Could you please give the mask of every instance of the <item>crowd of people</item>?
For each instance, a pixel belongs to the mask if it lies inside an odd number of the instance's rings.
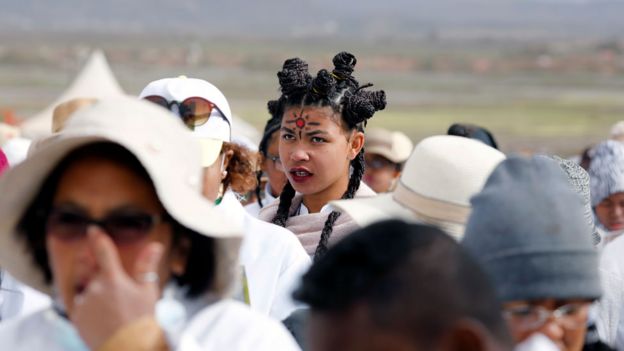
[[[565,159],[555,155],[516,156],[504,154],[487,128],[454,123],[445,134],[429,136],[415,144],[401,132],[366,127],[368,121],[386,107],[386,93],[359,82],[354,75],[357,58],[343,51],[333,58],[333,67],[312,74],[306,62],[298,58],[287,59],[277,74],[280,95],[268,102],[268,120],[257,149],[235,141],[230,103],[218,87],[202,79],[182,77],[153,80],[135,96],[97,98],[84,91],[84,97],[64,102],[55,109],[49,136],[29,143],[4,141],[0,162],[0,350],[177,350],[184,351],[207,350],[502,350],[624,350],[624,233],[624,145],[620,125],[615,126],[609,139],[587,149],[579,159]]]

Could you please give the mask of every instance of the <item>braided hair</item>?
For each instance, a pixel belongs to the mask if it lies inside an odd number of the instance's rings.
[[[376,111],[383,110],[386,105],[386,98],[384,90],[374,91],[363,90],[373,85],[369,84],[360,86],[358,82],[352,75],[357,60],[354,55],[342,51],[333,58],[334,69],[330,72],[324,69],[320,70],[314,78],[309,73],[307,63],[298,58],[287,59],[284,63],[281,71],[277,73],[280,86],[281,95],[278,100],[273,100],[268,103],[268,109],[272,116],[277,116],[281,119],[286,108],[293,106],[305,106],[330,107],[340,115],[348,130],[355,130],[363,132],[367,120],[373,116]],[[349,163],[352,169],[347,188],[341,199],[352,199],[359,188],[364,171],[364,149]],[[280,200],[277,212],[272,221],[275,224],[285,227],[290,214],[290,208],[296,191],[288,181],[280,196]],[[332,233],[334,224],[342,212],[332,211],[325,222],[314,256],[315,260],[324,255],[328,248],[329,239]]]
[[[259,147],[259,152],[265,159],[268,155],[269,142],[271,139],[274,133],[280,130],[281,122],[281,118],[278,116],[272,116],[267,122],[264,129],[263,136],[260,142]],[[256,175],[257,181],[257,186],[255,190],[256,197],[260,208],[263,208],[263,204],[261,198],[261,178],[263,173],[262,170],[259,170]]]

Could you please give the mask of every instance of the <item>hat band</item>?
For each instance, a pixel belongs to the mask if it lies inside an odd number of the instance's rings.
[[[467,206],[463,206],[440,200],[428,198],[421,195],[408,188],[400,181],[393,193],[394,200],[413,211],[424,216],[437,220],[449,222],[454,222],[460,224],[465,225],[471,212],[471,208]]]

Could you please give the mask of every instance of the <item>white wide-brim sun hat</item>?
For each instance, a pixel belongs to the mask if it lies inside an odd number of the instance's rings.
[[[202,171],[200,146],[181,121],[171,117],[170,113],[151,103],[130,97],[118,97],[99,101],[75,113],[62,131],[46,142],[45,147],[39,148],[22,163],[7,172],[0,179],[0,267],[7,270],[15,277],[30,286],[47,293],[52,294],[52,286],[45,282],[43,273],[35,264],[24,239],[20,237],[16,227],[28,207],[39,192],[43,182],[64,157],[74,150],[89,144],[102,141],[118,144],[134,155],[145,169],[153,182],[158,197],[168,214],[182,225],[202,235],[215,238],[217,245],[216,277],[213,290],[217,295],[227,293],[236,269],[237,252],[242,233],[241,225],[215,212],[212,204],[201,195],[201,181]]]
[[[149,96],[159,96],[165,98],[168,102],[175,101],[180,103],[189,98],[194,97],[199,97],[208,100],[218,107],[219,110],[213,109],[207,122],[201,126],[197,126],[192,130],[193,136],[199,140],[202,150],[202,164],[205,168],[211,166],[218,157],[222,148],[223,142],[231,142],[232,138],[231,133],[233,120],[231,110],[228,102],[223,93],[215,86],[205,80],[181,76],[176,78],[164,78],[151,82],[143,89],[139,95],[142,99]],[[175,110],[174,113],[179,114],[179,111]]]
[[[359,226],[363,227],[377,221],[394,218],[437,226],[458,240],[463,236],[466,223],[471,211],[470,198],[481,191],[489,175],[499,163],[505,159],[505,154],[478,141],[458,136],[439,135],[426,138],[417,144],[407,162],[396,188],[393,192],[370,198],[334,201],[330,203],[333,207],[350,215]]]

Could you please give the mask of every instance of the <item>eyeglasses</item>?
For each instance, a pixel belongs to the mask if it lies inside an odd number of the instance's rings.
[[[178,107],[179,114],[183,121],[189,128],[194,129],[194,128],[205,124],[209,119],[213,109],[215,109],[227,120],[224,113],[219,109],[217,105],[201,97],[189,97],[181,102],[175,101],[169,101],[164,97],[156,95],[145,96],[144,99],[170,110],[172,106],[177,105]]]
[[[281,162],[279,155],[273,155],[267,154],[265,158],[271,161],[276,164],[282,163]]]
[[[267,154],[265,157],[265,159],[270,160],[272,163],[272,167],[279,171],[284,171],[283,166],[280,159],[279,155],[275,155]]]
[[[96,225],[104,230],[116,244],[126,244],[133,243],[142,239],[158,224],[163,221],[164,216],[133,211],[113,213],[101,219],[93,219],[78,211],[66,209],[53,209],[48,216],[46,224],[46,229],[47,233],[67,242],[75,241],[84,238],[90,225]]]
[[[536,329],[544,325],[551,316],[560,323],[561,326],[567,329],[577,329],[585,326],[587,321],[590,303],[586,302],[574,303],[564,305],[554,310],[548,309],[542,306],[528,305],[506,308],[503,312],[503,316],[510,322],[515,324],[520,328],[525,330]]]

